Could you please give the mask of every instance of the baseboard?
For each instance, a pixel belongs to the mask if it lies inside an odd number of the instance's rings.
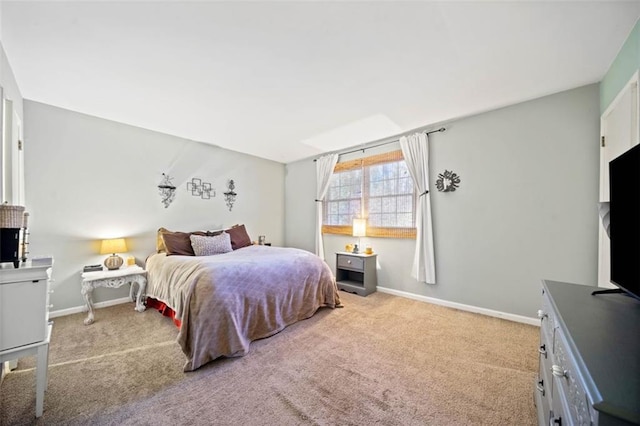
[[[493,310],[444,300],[415,294],[398,290],[378,286],[377,291],[419,301],[471,312],[512,321],[536,326],[540,326],[540,320],[537,318],[532,318]]]
[[[49,312],[49,317],[52,318],[74,314],[78,313],[87,312],[86,306],[81,306],[75,307],[59,310]],[[115,299],[102,302],[95,303],[93,304],[94,308],[102,308],[116,305],[126,303],[133,302],[128,296],[123,298]]]

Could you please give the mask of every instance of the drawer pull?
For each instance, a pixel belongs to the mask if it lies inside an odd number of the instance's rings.
[[[556,425],[560,426],[562,425],[562,421],[560,416],[559,418],[556,419],[556,418],[551,419],[550,424],[551,426]]]
[[[539,347],[539,353],[545,356],[545,359],[547,355],[546,346],[547,345],[543,344]]]
[[[543,380],[539,380],[536,386],[536,387],[538,391],[543,395],[541,396],[545,396],[544,384]]]
[[[538,318],[543,319],[547,317],[548,317],[548,313],[547,315],[543,310],[538,310],[537,312]]]
[[[350,260],[348,260],[347,263],[350,264],[353,262]]]
[[[557,365],[552,365],[551,370],[552,374],[557,377],[564,378],[564,377],[568,377],[567,370],[565,370],[561,367]]]

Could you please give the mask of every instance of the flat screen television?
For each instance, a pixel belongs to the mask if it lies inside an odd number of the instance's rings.
[[[610,281],[625,292],[634,297],[640,299],[640,145],[636,145],[624,153],[609,162],[610,214]]]

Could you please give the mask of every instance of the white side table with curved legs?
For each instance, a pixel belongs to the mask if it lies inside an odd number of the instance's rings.
[[[143,302],[146,286],[146,271],[141,267],[136,265],[114,270],[110,270],[90,272],[86,272],[82,274],[82,284],[81,293],[85,301],[88,315],[84,322],[85,326],[94,323],[94,311],[92,297],[93,289],[99,287],[118,288],[127,283],[131,283],[130,297],[133,300],[134,285],[137,285],[136,302],[135,310],[139,312],[145,311],[146,307]]]

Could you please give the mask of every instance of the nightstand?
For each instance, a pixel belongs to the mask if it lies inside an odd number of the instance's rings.
[[[135,310],[139,312],[145,311],[146,307],[142,300],[146,287],[146,271],[141,267],[136,265],[114,270],[110,270],[82,273],[82,287],[81,292],[85,300],[88,315],[84,322],[85,326],[94,323],[94,311],[92,297],[92,293],[93,289],[99,287],[118,288],[127,283],[131,283],[130,297],[133,299],[134,284],[137,284],[136,306]]]
[[[336,252],[336,282],[339,289],[362,296],[366,296],[376,291],[377,281],[377,274],[376,270],[377,254],[356,254],[345,252]]]

